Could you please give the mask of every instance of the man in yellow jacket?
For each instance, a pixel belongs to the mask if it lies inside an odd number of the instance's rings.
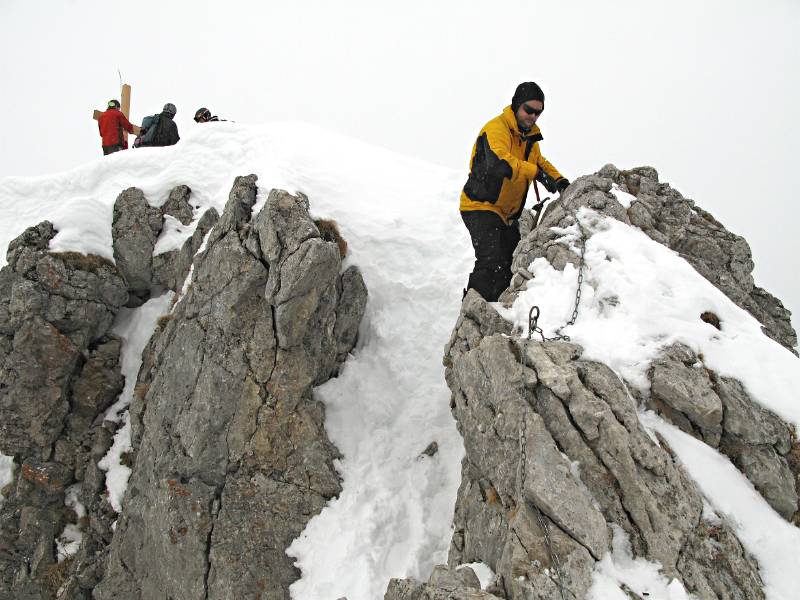
[[[535,179],[548,180],[555,186],[551,191],[563,192],[570,183],[541,153],[539,143],[543,137],[536,123],[544,108],[544,93],[535,82],[524,82],[517,87],[510,106],[483,127],[472,149],[469,177],[460,196],[461,216],[470,234],[475,254],[475,266],[469,277],[468,288],[476,289],[486,301],[495,301],[510,283],[512,256],[520,238],[517,220],[522,212],[529,187]]]

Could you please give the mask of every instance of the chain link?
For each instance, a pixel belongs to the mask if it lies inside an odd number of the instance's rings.
[[[555,573],[555,578],[554,582],[558,587],[562,600],[566,600],[564,593],[565,588],[562,582],[562,571],[560,561],[551,541],[549,527],[540,509],[532,502],[526,499],[524,494],[526,478],[527,453],[526,438],[527,419],[523,416],[520,427],[520,443],[519,482],[518,499],[535,512],[539,525],[543,532],[545,541],[552,566]],[[528,399],[528,392],[525,383],[525,358],[527,351],[527,346],[530,339],[530,331],[527,339],[522,340],[522,350],[520,358],[521,374],[522,397],[527,407],[534,408]],[[534,307],[537,311],[538,319],[538,307]]]
[[[581,249],[578,270],[578,283],[576,293],[574,309],[570,320],[556,329],[556,335],[552,337],[545,337],[543,331],[538,325],[538,319],[540,315],[540,310],[538,306],[534,305],[529,312],[529,316],[528,339],[530,339],[533,333],[539,334],[543,342],[548,341],[570,341],[570,336],[560,333],[564,328],[575,324],[578,316],[579,308],[582,292],[582,284],[584,279],[585,253],[587,238],[582,226],[578,220],[576,215],[575,221],[581,234]]]

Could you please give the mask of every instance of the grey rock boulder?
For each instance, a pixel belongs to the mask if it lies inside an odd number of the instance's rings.
[[[28,229],[9,245],[8,263],[0,272],[0,451],[15,457],[17,466],[14,485],[7,489],[0,516],[0,598],[53,598],[68,569],[57,561],[55,539],[67,523],[74,523],[77,517],[65,507],[66,487],[76,481],[91,481],[96,493],[104,484],[96,464],[100,457],[93,450],[101,426],[96,420],[121,391],[122,379],[119,370],[120,341],[107,334],[117,313],[128,297],[127,289],[114,264],[100,257],[72,253],[49,253],[49,242],[57,233],[49,222],[44,222]]]
[[[652,363],[649,374],[651,384],[650,403],[674,423],[681,423],[683,429],[714,447],[718,446],[722,431],[723,405],[719,397],[714,390],[710,377],[693,352],[684,346],[674,346],[664,350],[664,355]]]
[[[701,495],[682,469],[663,440],[654,440],[640,425],[635,403],[622,381],[605,365],[580,359],[581,347],[569,343],[527,341],[495,331],[499,325],[491,307],[468,293],[445,357],[446,377],[452,392],[452,408],[466,448],[454,519],[454,531],[448,562],[449,566],[482,561],[497,573],[497,585],[507,599],[547,599],[559,597],[559,580],[570,597],[583,598],[590,586],[596,561],[610,549],[609,523],[618,526],[628,537],[634,554],[660,563],[665,574],[679,578],[688,590],[720,590],[719,595],[699,595],[704,598],[764,598],[757,565],[742,549],[727,523],[703,528]],[[719,546],[723,560],[700,560],[700,553]],[[553,553],[562,565],[558,577],[554,577]]]
[[[353,345],[365,298],[353,294],[346,302],[356,310],[343,308],[344,289],[362,289],[344,281],[337,246],[321,240],[308,215],[308,200],[273,189],[260,215],[251,215],[257,192],[255,175],[236,179],[223,214],[209,234],[205,249],[195,257],[191,285],[146,347],[131,410],[134,465],[102,580],[93,590],[95,599],[169,596],[173,598],[288,598],[288,589],[299,573],[284,551],[312,517],[340,492],[339,478],[332,464],[339,454],[324,432],[324,406],[313,398],[312,388],[335,374],[352,346],[340,345],[347,338]],[[342,330],[350,337],[335,335],[340,313]]]
[[[70,391],[84,362],[84,356],[108,331],[119,308],[127,299],[125,285],[112,264],[98,257],[87,257],[71,253],[54,254],[47,251],[47,243],[56,234],[51,224],[45,222],[26,231],[9,245],[9,262],[0,272],[0,390],[0,451],[13,456],[48,460],[65,425],[65,418],[70,409]]]
[[[334,327],[334,335],[337,345],[337,363],[344,363],[348,352],[355,347],[362,318],[365,313],[368,293],[367,288],[360,271],[356,266],[350,266],[342,274],[338,283],[339,287],[338,293],[339,297],[336,313],[336,319]]]
[[[459,569],[450,568],[445,565],[436,565],[427,583],[423,583],[410,579],[392,579],[389,584],[383,600],[491,600],[499,597],[481,590],[480,583],[477,577],[469,567],[463,567]]]
[[[162,205],[161,209],[162,215],[169,215],[175,218],[184,225],[189,225],[193,219],[193,209],[189,202],[191,191],[189,187],[185,185],[179,185],[172,189],[169,194],[167,201]]]
[[[775,510],[787,520],[792,520],[798,510],[797,472],[791,468],[788,456],[792,448],[791,428],[776,415],[756,403],[737,380],[720,376],[704,366],[692,350],[685,346],[677,344],[665,349],[661,357],[655,360],[649,372],[651,387],[648,404],[673,424],[716,448],[729,457]]]
[[[180,249],[171,251],[153,256],[153,282],[174,291],[180,291],[192,265],[194,257],[200,248],[206,236],[212,229],[219,218],[217,211],[212,207],[203,213],[191,237],[186,240]]]
[[[121,193],[116,200],[114,206],[112,226],[113,252],[117,267],[125,279],[131,296],[128,304],[135,307],[148,299],[153,281],[153,251],[163,225],[161,209],[151,206],[147,201],[142,191],[136,188],[129,188]]]

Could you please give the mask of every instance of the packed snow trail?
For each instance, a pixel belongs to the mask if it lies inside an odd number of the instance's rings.
[[[291,548],[303,576],[292,588],[292,597],[305,600],[347,597],[351,600],[371,600],[382,597],[390,577],[427,577],[434,563],[445,562],[464,446],[451,415],[441,358],[460,307],[461,291],[472,265],[470,240],[457,211],[457,198],[465,175],[296,123],[250,126],[222,123],[198,126],[173,147],[129,150],[105,157],[68,172],[47,177],[0,179],[0,246],[4,247],[27,227],[49,218],[60,232],[50,245],[53,250],[77,250],[112,258],[111,222],[114,200],[123,189],[136,185],[153,205],[161,205],[174,185],[188,184],[196,217],[213,205],[221,214],[235,175],[258,174],[259,209],[272,187],[308,195],[313,216],[336,219],[349,248],[346,263],[360,267],[370,294],[358,345],[340,375],[315,391],[327,406],[326,430],[344,456],[337,466],[343,478],[343,493],[312,522]],[[177,247],[191,230],[170,222],[157,244],[158,252]],[[434,457],[419,456],[435,440],[439,449]],[[113,497],[122,497],[117,485]]]

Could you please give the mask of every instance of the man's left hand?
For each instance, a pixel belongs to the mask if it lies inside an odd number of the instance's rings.
[[[565,178],[560,178],[556,183],[556,188],[559,193],[563,193],[564,190],[570,185],[570,181],[569,180]]]

